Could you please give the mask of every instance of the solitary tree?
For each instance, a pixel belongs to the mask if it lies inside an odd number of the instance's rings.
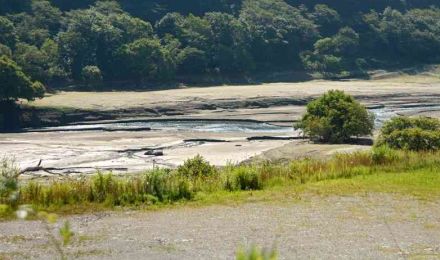
[[[374,125],[374,115],[369,112],[365,107],[358,102],[351,96],[346,94],[342,91],[336,90],[331,90],[319,98],[311,102],[307,106],[307,112],[299,123],[295,127],[304,131],[312,140],[331,143],[336,143],[347,142],[352,136],[371,135]]]

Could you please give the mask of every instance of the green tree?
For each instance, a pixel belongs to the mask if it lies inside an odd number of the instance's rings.
[[[216,69],[223,73],[239,73],[253,70],[255,66],[254,61],[249,52],[249,35],[246,25],[232,15],[216,12],[214,13],[207,13],[204,18],[209,22],[211,29],[211,35],[212,39],[208,42],[212,42],[209,49],[205,51],[209,53],[208,55],[211,59],[209,67]]]
[[[9,48],[13,48],[14,47],[17,40],[17,36],[15,31],[15,27],[13,23],[7,18],[2,16],[0,16],[0,43],[1,43],[9,47]]]
[[[120,71],[122,78],[129,78],[133,77],[137,79],[167,79],[174,70],[172,61],[167,50],[163,47],[158,39],[150,38],[152,39],[143,38],[122,46],[118,52],[118,56],[122,66],[124,69]]]
[[[307,112],[299,123],[295,127],[301,130],[313,140],[323,142],[335,143],[348,142],[353,136],[371,135],[374,125],[374,115],[369,113],[367,109],[352,97],[339,90],[331,90],[319,98],[311,102],[307,106]]]
[[[12,53],[11,49],[7,46],[0,43],[0,56],[3,56],[4,55],[10,58],[12,57]]]
[[[327,77],[344,76],[346,71],[354,71],[360,69],[357,62],[356,64],[359,45],[359,35],[352,29],[348,27],[345,27],[340,29],[338,33],[332,37],[329,37],[318,40],[314,45],[314,51],[308,51],[301,54],[303,65],[306,69],[313,71],[318,71],[322,73]]]
[[[342,24],[341,18],[338,12],[324,4],[316,4],[313,11],[310,15],[311,18],[319,28],[320,34],[327,37],[337,33],[337,32]]]
[[[257,63],[266,67],[273,69],[274,66],[281,67],[295,67],[295,65],[300,65],[299,53],[317,39],[318,35],[315,24],[310,20],[303,16],[300,10],[289,5],[285,2],[281,0],[245,0],[240,15],[240,19],[248,28],[250,38],[250,46],[251,53]]]
[[[38,26],[43,24],[43,22],[37,22],[35,16],[31,13],[21,13],[8,16],[14,24],[16,34],[20,42],[25,43],[30,45],[34,45],[39,47],[45,40],[51,37],[51,33],[46,26],[40,27]],[[57,32],[53,32],[53,35]]]
[[[195,48],[187,47],[179,52],[177,59],[177,72],[181,74],[201,74],[206,72],[207,64],[207,58],[205,52]]]
[[[23,43],[18,43],[15,50],[14,57],[17,63],[30,78],[41,81],[44,81],[49,78],[46,72],[48,60],[46,54],[39,49],[38,47],[31,45]]]
[[[46,39],[41,48],[31,45],[23,43],[18,43],[15,50],[14,57],[17,63],[23,70],[31,79],[36,80],[43,82],[48,83],[54,80],[61,80],[66,79],[67,75],[63,68],[60,65],[58,44],[54,41],[50,39]]]
[[[68,12],[65,26],[67,30],[59,34],[58,39],[59,39],[60,53],[61,58],[64,62],[64,66],[71,74],[74,79],[81,79],[82,68],[90,64],[97,64],[103,71],[104,78],[107,74],[112,75],[113,69],[114,52],[118,49],[122,42],[122,30],[113,26],[109,16],[98,11],[95,7],[92,7],[84,10],[76,10]]]
[[[62,18],[62,12],[57,8],[51,5],[50,1],[42,0],[37,1],[33,1],[31,6],[33,17],[32,15],[33,25],[38,28],[46,29],[52,34],[57,33],[60,27]]]
[[[181,39],[183,35],[183,26],[185,18],[181,14],[177,13],[168,13],[157,22],[155,27],[157,32],[160,37],[163,37],[168,34],[172,35],[177,38]]]
[[[59,49],[58,43],[51,39],[47,39],[43,44],[40,49],[41,52],[44,53],[46,61],[45,72],[47,81],[55,81],[66,80],[68,76],[64,69],[61,65]]]
[[[399,60],[405,60],[413,62],[418,61],[433,62],[440,60],[440,53],[431,51],[440,48],[440,26],[437,22],[440,18],[440,9],[436,8],[424,9],[412,9],[405,13],[399,11],[391,8],[387,8],[381,13],[373,11],[363,16],[364,29],[360,32],[362,47],[365,53],[372,56],[392,61]]]
[[[0,101],[8,101],[22,99],[32,100],[43,97],[44,93],[44,87],[41,83],[37,82],[32,82],[31,80],[14,61],[9,58],[3,55],[0,59]]]

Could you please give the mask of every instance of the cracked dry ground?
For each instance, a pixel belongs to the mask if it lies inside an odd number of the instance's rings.
[[[358,195],[321,197],[314,195],[300,198],[287,198],[280,202],[249,202],[241,204],[198,207],[186,206],[155,211],[137,211],[102,213],[74,216],[66,218],[71,222],[75,237],[71,245],[65,248],[69,259],[233,259],[235,252],[240,245],[248,246],[254,244],[277,248],[281,259],[440,259],[440,200],[427,201],[398,195],[367,193]],[[56,259],[56,255],[50,245],[41,223],[34,221],[13,221],[0,223],[0,259]]]

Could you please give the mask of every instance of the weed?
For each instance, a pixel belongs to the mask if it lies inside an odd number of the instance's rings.
[[[251,249],[245,250],[241,248],[237,251],[236,258],[238,260],[274,260],[278,259],[277,253],[276,250],[272,249],[271,250],[261,249],[254,245],[249,248]]]
[[[59,232],[63,240],[63,245],[65,246],[69,244],[74,234],[71,230],[70,225],[70,224],[67,220],[62,227],[62,228],[59,229]]]
[[[18,177],[20,174],[20,172],[16,166],[14,159],[4,158],[0,160],[0,204],[5,204],[9,205],[13,207],[17,206],[18,196],[19,195],[17,191],[18,189]]]

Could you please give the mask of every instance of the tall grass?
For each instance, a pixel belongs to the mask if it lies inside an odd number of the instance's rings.
[[[98,173],[93,177],[81,180],[56,181],[46,184],[35,182],[30,182],[19,187],[19,204],[31,204],[38,208],[60,208],[66,206],[71,206],[95,204],[105,207],[165,204],[186,200],[192,200],[198,192],[209,193],[221,191],[259,190],[278,185],[300,185],[306,183],[339,178],[349,178],[360,175],[370,175],[375,173],[392,172],[396,173],[420,169],[428,169],[435,171],[440,169],[440,153],[399,151],[393,150],[386,147],[379,147],[370,152],[358,152],[350,154],[338,154],[326,161],[310,159],[297,160],[287,164],[273,164],[268,162],[256,165],[231,165],[222,168],[202,167],[213,171],[199,175],[182,174],[182,172],[190,172],[191,168],[184,170],[154,169],[143,174],[130,177],[118,177],[111,174]],[[187,167],[195,167],[199,170],[201,166],[187,163]],[[198,158],[197,158],[198,163],[208,163]]]

